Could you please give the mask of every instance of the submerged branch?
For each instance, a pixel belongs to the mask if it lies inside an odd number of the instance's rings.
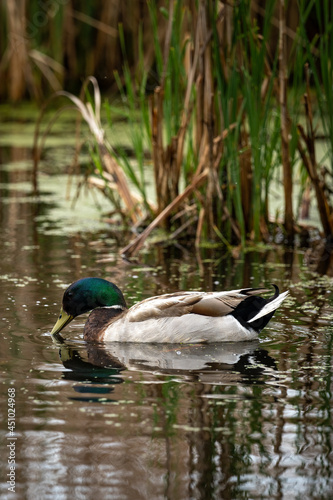
[[[188,198],[197,187],[199,187],[206,178],[208,174],[208,169],[206,169],[194,177],[192,183],[167,206],[149,225],[139,236],[134,239],[131,243],[121,250],[121,255],[125,258],[129,258],[134,256],[140,250],[143,245],[145,241],[152,231],[155,228],[163,222],[184,200]]]

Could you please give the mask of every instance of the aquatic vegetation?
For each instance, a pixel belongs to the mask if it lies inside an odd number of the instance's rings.
[[[332,164],[333,150],[331,107],[332,16],[327,1],[300,2],[295,15],[300,19],[294,30],[287,24],[287,11],[283,1],[269,0],[262,11],[249,1],[236,3],[232,5],[210,1],[189,6],[178,0],[160,8],[156,2],[147,2],[149,21],[152,28],[151,53],[154,61],[154,72],[146,59],[143,23],[137,30],[137,67],[132,67],[125,31],[120,24],[118,33],[123,61],[123,70],[114,73],[121,99],[121,111],[107,101],[105,107],[108,123],[112,130],[115,115],[128,122],[131,147],[136,163],[135,167],[123,148],[114,149],[106,140],[99,118],[101,99],[96,79],[90,77],[94,90],[94,105],[83,89],[80,98],[63,90],[55,94],[65,96],[73,102],[89,126],[96,143],[90,149],[96,172],[88,180],[101,189],[114,201],[119,212],[140,233],[121,251],[127,258],[137,253],[156,226],[163,226],[173,238],[190,238],[198,246],[205,242],[221,241],[244,246],[246,242],[272,241],[276,232],[278,239],[293,244],[296,232],[304,234],[308,229],[300,226],[297,215],[300,203],[304,209],[313,188],[325,237],[333,237],[332,210],[330,199],[331,171],[322,167],[328,159]],[[328,146],[323,159],[317,160],[316,147],[318,140],[316,122],[321,125]],[[278,210],[274,217],[270,195],[272,186],[277,184],[282,192]],[[315,16],[322,37],[311,37],[306,27],[310,16]],[[148,194],[147,175],[154,178],[156,205]],[[294,192],[299,179],[299,163],[303,165],[297,204]],[[305,100],[305,128],[302,106],[302,93]],[[312,100],[312,84],[317,98]]]
[[[98,84],[94,77],[90,77],[84,82],[80,98],[66,91],[57,91],[52,98],[61,97],[66,97],[74,104],[74,108],[79,111],[82,117],[88,126],[96,144],[97,152],[96,156],[92,150],[92,158],[95,162],[96,168],[103,181],[102,187],[98,182],[96,185],[104,190],[108,188],[107,193],[112,196],[112,200],[119,209],[120,213],[122,211],[114,193],[118,193],[125,206],[128,214],[133,223],[136,223],[141,211],[135,198],[129,189],[127,180],[122,170],[112,154],[112,148],[105,137],[105,133],[101,125],[100,113],[101,103],[101,96]],[[46,106],[41,111],[37,124],[34,141],[34,171],[33,175],[35,187],[37,184],[38,165],[40,157],[42,145],[55,119],[61,111],[67,108],[63,105],[50,121],[48,126],[41,137],[39,128]],[[94,108],[89,98],[86,103],[83,96],[87,86],[91,81],[94,92]],[[91,183],[97,183],[91,175],[89,179]]]

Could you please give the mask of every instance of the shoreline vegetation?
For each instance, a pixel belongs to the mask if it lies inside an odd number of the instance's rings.
[[[198,247],[208,241],[223,243],[229,248],[262,242],[270,243],[279,232],[284,243],[292,246],[297,238],[310,242],[311,230],[301,221],[308,217],[310,203],[316,205],[321,225],[320,235],[327,252],[333,237],[332,177],[333,173],[333,13],[329,0],[285,0],[219,2],[215,0],[140,2],[125,22],[124,2],[102,2],[98,9],[87,3],[87,13],[75,11],[73,1],[54,0],[44,12],[45,27],[34,34],[28,27],[41,4],[28,0],[6,3],[7,23],[5,33],[16,40],[1,59],[0,72],[14,83],[8,97],[15,102],[28,93],[35,99],[44,101],[36,127],[34,153],[34,186],[38,189],[38,166],[45,138],[62,109],[68,109],[68,103],[76,109],[90,129],[91,171],[87,172],[86,181],[104,191],[123,220],[137,235],[121,252],[127,259],[136,255],[156,226],[163,227],[171,239],[184,238]],[[112,66],[112,73],[108,73],[108,86],[120,96],[121,108],[115,106],[105,97],[105,83],[98,73],[85,79],[80,93],[70,87],[71,71],[83,64],[77,49],[70,56],[68,36],[75,36],[74,25],[79,22],[81,27],[77,36],[84,37],[83,25],[91,36],[89,54],[94,50],[94,64],[86,65],[85,71],[97,69],[96,62],[109,57],[104,67]],[[135,166],[126,151],[116,148],[106,140],[105,127],[112,127],[115,119],[123,119],[128,125]],[[269,192],[274,183],[280,185],[283,205],[275,215],[271,212]],[[156,205],[147,195],[147,162],[151,162],[156,196]],[[45,112],[52,103],[60,106],[45,128]],[[54,45],[57,32],[62,32],[64,54]],[[41,99],[46,83],[55,91],[48,100]],[[89,39],[71,39],[72,49],[81,43],[88,46]],[[24,73],[24,85],[12,67],[18,64]],[[39,69],[39,82],[32,67],[33,61]],[[107,117],[105,125],[101,123],[101,109]],[[31,6],[30,19],[24,16]],[[15,8],[23,11],[15,18]],[[77,66],[68,64],[72,56]],[[299,193],[295,204],[295,187]]]

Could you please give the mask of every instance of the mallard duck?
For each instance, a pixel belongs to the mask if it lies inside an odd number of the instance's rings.
[[[270,290],[263,288],[246,288],[232,291],[206,292],[193,291],[172,293],[149,298],[138,303],[128,309],[122,292],[116,285],[103,279],[90,277],[81,279],[71,284],[64,293],[60,315],[50,334],[55,336],[74,318],[84,313],[91,311],[84,328],[84,339],[89,341],[138,342],[163,343],[189,343],[251,340],[257,338],[259,333],[266,325],[287,295],[288,291],[280,294],[278,287],[274,284],[275,294],[267,300],[259,295]]]

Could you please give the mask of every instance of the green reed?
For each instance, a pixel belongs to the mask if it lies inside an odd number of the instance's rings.
[[[252,188],[252,220],[255,240],[260,241],[260,219],[264,214],[263,193],[268,191],[270,175],[272,164],[265,163],[270,155],[271,143],[271,128],[274,124],[271,119],[272,103],[272,93],[275,70],[275,65],[272,69],[272,74],[268,76],[266,67],[268,38],[270,34],[271,20],[275,1],[268,1],[266,5],[263,27],[260,39],[258,30],[250,19],[248,7],[243,3],[239,3],[239,24],[242,30],[235,35],[240,39],[243,51],[243,61],[242,66],[243,74],[242,87],[244,98],[244,103],[249,136],[252,162],[252,173],[253,177]],[[263,90],[264,81],[269,77],[268,90]]]
[[[281,188],[285,213],[284,227],[287,239],[292,241],[294,231],[293,224],[296,212],[291,195],[296,176],[294,167],[299,163],[303,164],[301,191],[312,187],[316,195],[325,236],[333,235],[333,221],[330,197],[331,178],[323,170],[324,161],[330,163],[330,175],[333,175],[333,54],[332,13],[329,0],[299,0],[299,28],[294,35],[294,48],[288,59],[281,48],[284,44],[272,44],[272,26],[278,26],[276,37],[282,42],[286,37],[282,22],[285,4],[274,0],[268,0],[258,19],[253,14],[250,0],[230,4],[211,0],[186,3],[180,0],[168,1],[162,5],[152,0],[147,0],[145,24],[137,24],[128,40],[122,24],[116,27],[123,69],[112,72],[120,94],[121,107],[105,102],[105,109],[111,129],[118,118],[126,121],[135,164],[121,147],[107,149],[132,185],[139,191],[141,197],[138,202],[131,198],[124,179],[120,183],[123,201],[129,209],[129,217],[140,225],[140,215],[151,223],[144,232],[145,239],[155,226],[163,224],[178,235],[190,234],[199,245],[205,239],[215,239],[245,245],[247,241],[258,241],[268,238],[270,193],[273,179],[277,176],[282,179]],[[316,159],[318,123],[322,128],[328,145],[324,158]],[[101,163],[96,155],[106,153],[100,141],[92,158],[100,174],[110,160],[108,154]],[[320,35],[310,40],[306,26],[312,17],[318,21]],[[149,200],[147,184],[154,177],[157,207]],[[92,17],[96,12],[91,4],[86,28],[88,34]],[[143,28],[150,25],[150,46],[145,39]],[[136,241],[134,252],[142,245]],[[149,50],[153,52],[151,59],[147,58]]]
[[[153,35],[155,59],[158,83],[162,90],[162,114],[159,118],[158,126],[163,128],[163,148],[170,147],[181,126],[184,107],[190,103],[194,110],[189,121],[182,161],[182,177],[188,186],[203,149],[202,137],[195,135],[199,125],[198,115],[202,116],[205,111],[202,106],[210,105],[206,99],[202,104],[202,90],[197,82],[210,78],[214,95],[211,120],[215,128],[205,143],[211,148],[210,161],[214,161],[212,147],[213,140],[229,130],[223,141],[223,151],[217,167],[217,174],[223,194],[207,200],[212,195],[204,185],[205,200],[199,196],[196,200],[198,211],[204,209],[214,215],[205,221],[204,225],[213,225],[218,236],[230,241],[239,241],[244,245],[248,238],[259,241],[261,237],[262,220],[268,223],[270,185],[279,162],[280,122],[276,99],[273,89],[277,71],[277,55],[270,67],[267,61],[267,49],[275,0],[270,0],[267,4],[261,32],[250,16],[249,2],[238,3],[233,10],[233,33],[231,44],[223,44],[223,33],[217,29],[218,19],[217,4],[212,2],[207,9],[208,25],[206,36],[200,43],[211,46],[211,73],[205,73],[204,67],[207,63],[200,52],[198,65],[195,69],[196,75],[192,88],[188,86],[191,67],[185,70],[184,62],[187,45],[191,43],[193,60],[198,36],[194,20],[200,18],[200,7],[190,18],[179,0],[168,6],[170,11],[162,11],[168,22],[163,46],[158,35],[158,14],[155,2],[148,2]],[[138,164],[142,165],[143,124],[149,143],[154,142],[149,109],[152,99],[142,94],[143,85],[135,81],[125,58],[122,79],[117,74],[117,80],[122,90],[131,132],[133,148]],[[193,26],[190,38],[184,41],[184,24],[190,20]],[[140,184],[143,197],[145,183],[143,175]],[[211,230],[203,229],[203,235],[212,235]],[[127,173],[134,179],[133,172],[126,166]],[[143,72],[143,81],[147,84],[148,76]],[[207,122],[203,124],[202,133],[206,133]],[[168,168],[161,163],[157,169]],[[141,118],[135,113],[140,108]],[[124,52],[124,39],[121,38]],[[206,29],[203,23],[201,31]],[[210,37],[208,27],[212,30]]]
[[[121,99],[121,105],[113,106],[107,100],[105,103],[109,124],[112,130],[113,122],[113,118],[119,116],[126,121],[129,125],[128,131],[131,145],[135,159],[135,167],[133,166],[127,152],[121,149],[121,145],[117,151],[118,159],[124,169],[127,176],[140,193],[145,207],[150,211],[150,207],[147,196],[147,182],[145,172],[146,163],[145,156],[145,151],[151,149],[151,136],[149,120],[149,109],[146,103],[146,95],[147,73],[143,66],[142,31],[139,29],[139,62],[137,70],[137,77],[133,79],[133,74],[129,66],[127,57],[125,39],[122,25],[119,25],[119,37],[124,58],[122,78],[116,70],[114,74],[119,90]]]
[[[305,105],[305,112],[306,126],[298,125],[300,136],[298,148],[307,172],[308,181],[314,189],[324,234],[330,240],[333,236],[333,206],[331,198],[333,167],[333,77],[332,67],[333,61],[333,15],[331,4],[328,0],[313,0],[309,3],[302,0],[300,4],[300,25],[299,34],[300,42],[305,48],[306,63],[303,74],[306,82]],[[318,33],[310,40],[305,28],[309,16],[315,16],[318,24]],[[321,136],[324,141],[324,154],[318,159],[317,136]],[[315,99],[311,98],[314,90]]]
[[[301,2],[301,8],[302,22],[300,23],[302,40],[306,43],[307,55],[313,79],[315,93],[318,105],[318,110],[320,121],[327,139],[328,148],[326,158],[330,165],[331,173],[333,175],[333,75],[333,20],[332,5],[329,0],[312,0],[312,2]],[[308,13],[310,8],[315,9],[321,35],[315,36],[313,40],[309,41],[304,28]]]

